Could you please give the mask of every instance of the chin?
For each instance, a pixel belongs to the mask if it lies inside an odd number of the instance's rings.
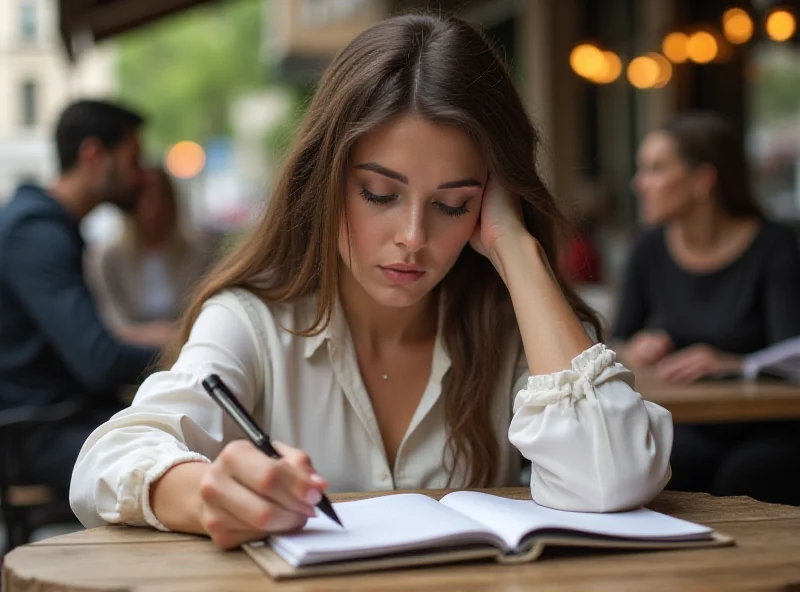
[[[430,289],[425,289],[413,287],[396,287],[376,286],[369,290],[368,293],[374,301],[383,306],[393,308],[408,308],[418,303],[426,296],[430,293]]]
[[[654,226],[661,225],[667,222],[667,216],[665,216],[663,212],[651,211],[644,209],[641,214],[641,219],[643,223],[650,226]]]

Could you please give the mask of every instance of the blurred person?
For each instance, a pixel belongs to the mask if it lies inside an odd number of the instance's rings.
[[[120,336],[129,341],[149,343],[167,341],[171,336],[189,291],[206,271],[212,250],[202,246],[198,238],[183,230],[180,218],[179,203],[174,186],[167,172],[159,167],[145,170],[142,190],[133,209],[124,213],[123,231],[118,240],[101,246],[89,259],[91,283],[105,319]]]
[[[792,230],[764,219],[753,197],[743,145],[727,121],[712,113],[686,114],[649,133],[640,146],[637,173],[632,185],[639,198],[644,222],[656,227],[644,233],[632,252],[613,332],[621,358],[632,367],[648,367],[663,381],[684,384],[706,378],[741,374],[744,355],[800,334],[800,248]],[[794,481],[800,470],[800,423],[794,422],[676,427],[671,488],[706,491],[723,495],[749,495],[765,501],[800,503],[800,491]]]
[[[72,400],[86,407],[85,413],[74,421],[40,432],[27,445],[30,477],[49,484],[66,493],[74,463],[82,444],[91,431],[120,407],[116,394],[121,387],[137,382],[158,352],[153,348],[135,346],[118,341],[104,326],[84,278],[83,259],[84,244],[79,229],[80,221],[100,203],[111,202],[124,210],[132,208],[141,187],[139,129],[144,121],[139,115],[120,106],[100,101],[78,101],[68,106],[60,116],[55,135],[61,174],[53,185],[46,189],[30,185],[20,186],[8,204],[0,210],[0,409],[46,406]]]
[[[565,221],[536,171],[537,136],[503,61],[479,32],[458,18],[407,14],[383,21],[359,34],[326,70],[265,212],[248,236],[216,267],[196,293],[162,367],[141,386],[133,403],[90,436],[76,465],[71,491],[72,509],[86,526],[121,523],[205,534],[223,548],[303,525],[328,485],[333,491],[511,485],[519,482],[522,454],[532,461],[531,488],[536,502],[559,509],[607,512],[640,506],[654,497],[668,480],[671,421],[667,410],[643,400],[631,387],[632,378],[609,350],[589,337],[584,322],[600,332],[598,319],[560,277],[556,236]],[[275,461],[244,440],[200,384],[209,373],[218,374],[282,447],[284,459]]]
[[[572,283],[577,285],[596,284],[603,282],[602,259],[598,243],[598,228],[610,218],[609,213],[613,208],[609,193],[598,182],[586,179],[580,185],[578,191],[579,199],[575,206],[570,228],[560,262],[565,278]]]

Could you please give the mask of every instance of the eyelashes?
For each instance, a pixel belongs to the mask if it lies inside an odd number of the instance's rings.
[[[395,194],[382,195],[371,193],[366,187],[362,186],[360,192],[361,196],[368,202],[381,205],[388,204],[398,196]]]
[[[397,194],[387,194],[385,195],[373,193],[363,186],[361,186],[360,193],[364,200],[370,203],[378,205],[385,205],[390,203],[395,200],[398,196]],[[463,215],[469,213],[468,209],[465,202],[461,205],[456,207],[447,205],[441,202],[434,202],[433,205],[443,214],[449,217],[458,217]]]

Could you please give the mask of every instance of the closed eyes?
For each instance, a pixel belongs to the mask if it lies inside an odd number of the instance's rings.
[[[377,205],[387,205],[399,197],[397,194],[376,194],[370,191],[365,187],[361,185],[360,195],[368,202]],[[433,202],[433,205],[443,214],[450,217],[459,217],[469,212],[466,206],[466,201],[459,206],[452,206],[439,202]]]

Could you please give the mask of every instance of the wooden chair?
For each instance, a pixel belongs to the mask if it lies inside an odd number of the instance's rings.
[[[68,401],[47,407],[22,407],[0,412],[0,501],[7,539],[4,553],[20,545],[28,543],[34,530],[48,524],[76,521],[67,499],[61,498],[49,486],[33,482],[26,473],[23,460],[25,444],[36,430],[66,421],[78,414],[82,407],[78,402]]]

